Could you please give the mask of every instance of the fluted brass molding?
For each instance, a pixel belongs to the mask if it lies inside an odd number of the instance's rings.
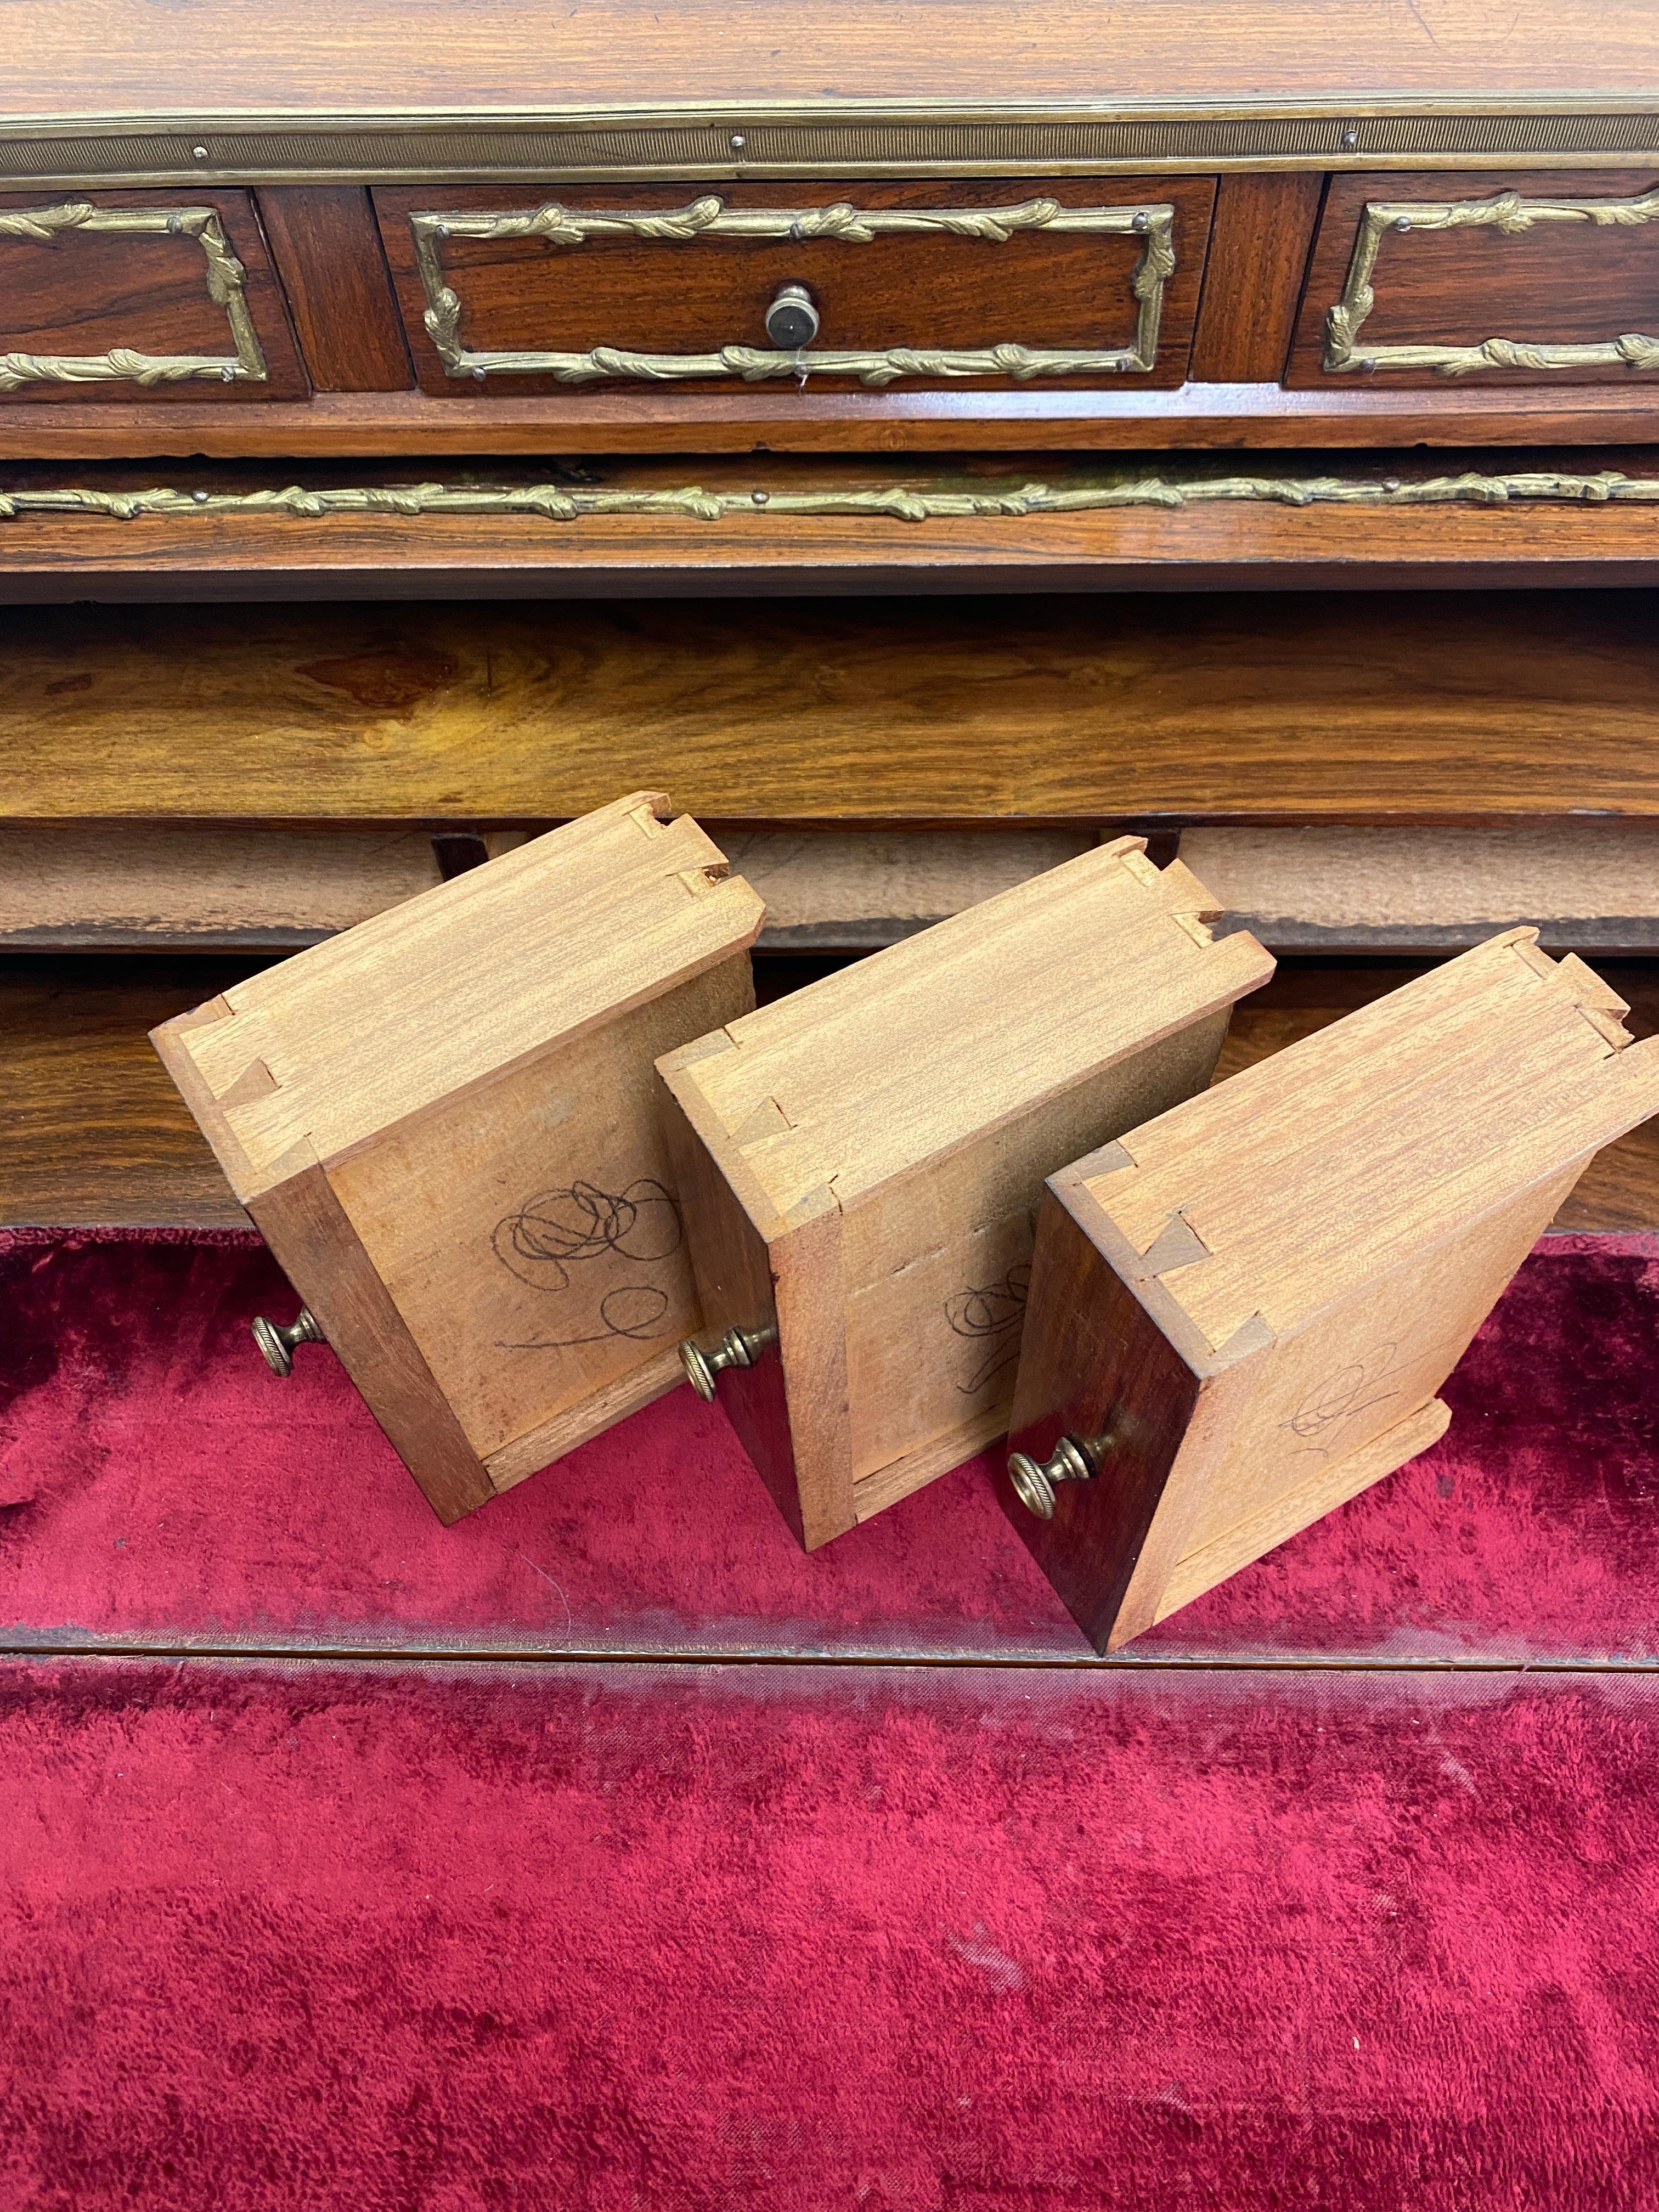
[[[313,519],[368,514],[412,520],[434,515],[526,516],[562,524],[591,517],[660,516],[714,522],[737,518],[827,517],[888,519],[914,523],[968,519],[1018,519],[1133,508],[1182,509],[1216,503],[1255,502],[1293,507],[1494,506],[1528,502],[1659,505],[1659,476],[1647,479],[1609,470],[1589,475],[1544,471],[1472,472],[1416,480],[1234,476],[1171,482],[1153,477],[1117,485],[1054,489],[1038,482],[958,491],[931,491],[898,483],[848,489],[711,491],[696,485],[660,490],[592,489],[550,485],[489,488],[425,483],[403,487],[284,488],[247,493],[186,492],[167,487],[120,493],[82,487],[0,491],[0,520],[47,514],[133,520],[221,514]]]
[[[1340,298],[1327,315],[1323,368],[1332,373],[1427,369],[1450,379],[1486,368],[1547,370],[1621,366],[1639,370],[1659,367],[1659,338],[1630,332],[1595,343],[1555,343],[1492,337],[1472,344],[1371,346],[1360,350],[1358,333],[1375,307],[1374,273],[1382,240],[1389,233],[1436,232],[1469,228],[1495,228],[1506,235],[1523,234],[1541,223],[1638,228],[1659,218],[1659,191],[1632,198],[1533,198],[1510,190],[1484,200],[1377,202],[1367,204]]]
[[[817,374],[854,378],[876,388],[908,378],[1008,377],[1019,383],[1050,375],[1149,374],[1155,364],[1164,291],[1175,267],[1172,207],[1166,204],[1076,209],[1044,198],[997,209],[863,210],[846,202],[799,209],[733,209],[712,193],[672,211],[576,210],[552,203],[520,213],[416,211],[409,218],[427,307],[422,319],[449,376],[483,380],[493,375],[544,375],[573,386],[607,379],[657,381],[739,377],[747,382]],[[601,346],[583,352],[469,350],[459,336],[463,302],[441,267],[441,244],[453,237],[495,241],[532,237],[574,248],[593,238],[619,236],[674,244],[714,237],[866,244],[887,235],[933,233],[1000,245],[1023,233],[1043,231],[1143,238],[1131,285],[1138,311],[1134,341],[1124,349],[1030,349],[1012,343],[965,349],[914,348],[848,350],[811,348],[791,352],[733,343],[708,354],[659,354]]]
[[[1651,99],[1420,96],[1352,103],[1248,99],[1185,104],[1085,100],[1072,103],[813,101],[552,107],[513,114],[496,111],[201,113],[192,117],[9,118],[0,131],[0,185],[47,190],[199,183],[514,181],[539,184],[613,180],[717,182],[725,179],[1073,174],[1254,168],[1264,163],[1320,170],[1462,165],[1483,158],[1528,166],[1614,165],[1659,155],[1659,105]]]
[[[0,239],[52,245],[68,235],[92,233],[184,237],[194,240],[204,253],[208,296],[226,313],[235,349],[233,356],[167,356],[118,347],[99,356],[36,356],[15,351],[0,354],[0,394],[34,382],[79,383],[127,380],[146,386],[185,380],[264,381],[267,366],[246,305],[245,269],[230,248],[217,211],[211,208],[141,210],[99,208],[80,201],[36,210],[0,210]]]

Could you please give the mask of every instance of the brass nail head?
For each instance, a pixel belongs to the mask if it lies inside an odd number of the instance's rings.
[[[1044,1520],[1052,1518],[1056,1501],[1054,1485],[1062,1481],[1087,1481],[1097,1476],[1100,1458],[1113,1446],[1110,1436],[1082,1440],[1068,1435],[1061,1437],[1047,1462],[1038,1462],[1024,1453],[1012,1453],[1007,1464],[1009,1475],[1017,1497],[1030,1512]]]
[[[705,1352],[692,1338],[683,1340],[678,1348],[680,1361],[691,1386],[701,1399],[708,1403],[714,1401],[720,1373],[729,1367],[751,1368],[763,1350],[778,1340],[775,1326],[753,1330],[730,1328],[716,1349]]]
[[[292,1354],[300,1344],[309,1342],[321,1344],[326,1342],[322,1328],[308,1308],[302,1306],[293,1322],[282,1328],[263,1315],[256,1317],[251,1326],[255,1342],[271,1370],[281,1378],[292,1374]]]

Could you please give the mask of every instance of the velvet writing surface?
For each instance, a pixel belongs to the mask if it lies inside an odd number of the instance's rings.
[[[8,2021],[0,2199],[34,2211],[444,2212],[513,2204],[605,2211],[1073,2211],[1075,2207],[1441,2212],[1548,2204],[1556,2212],[1650,2205],[1659,2193],[1659,1838],[1650,1795],[1659,1731],[1651,1678],[1213,1674],[827,1667],[338,1667],[36,1660],[0,1669],[0,1760],[9,1780],[0,1870]]]
[[[246,1334],[252,1314],[294,1307],[272,1261],[247,1232],[9,1232],[0,1240],[0,1632],[10,1644],[143,1643],[212,1647],[902,1654],[1082,1659],[1087,1649],[996,1503],[988,1459],[956,1471],[807,1558],[778,1516],[722,1416],[682,1389],[446,1532],[439,1526],[329,1352],[303,1346],[288,1383],[270,1377]],[[1651,1541],[1659,1480],[1659,1413],[1650,1382],[1659,1316],[1659,1237],[1547,1238],[1498,1307],[1448,1386],[1453,1425],[1434,1449],[1136,1641],[1127,1664],[1179,1656],[1645,1660],[1659,1656],[1659,1552]]]

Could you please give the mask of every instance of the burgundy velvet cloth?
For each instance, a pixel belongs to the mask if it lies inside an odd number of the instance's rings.
[[[0,1243],[0,2212],[1644,2212],[1659,2199],[1659,1239],[1553,1240],[1527,1264],[1451,1385],[1454,1425],[1441,1446],[1120,1655],[1094,1662],[971,1464],[811,1559],[802,1557],[718,1414],[681,1391],[448,1532],[439,1527],[326,1352],[302,1352],[290,1385],[270,1378],[246,1336],[252,1312],[292,1300],[248,1237],[9,1232]]]
[[[792,1666],[355,1667],[34,1660],[0,1674],[0,1929],[5,1944],[0,2201],[21,2212],[456,2212],[519,2205],[560,2212],[1600,2212],[1659,2203],[1659,1840],[1652,1797],[1659,1735],[1650,1680]]]
[[[449,1530],[441,1529],[327,1350],[301,1347],[289,1382],[270,1377],[247,1336],[254,1311],[293,1310],[273,1262],[251,1236],[0,1232],[0,1634],[12,1644],[147,1640],[212,1646],[876,1654],[1079,1656],[1085,1647],[995,1502],[984,1464],[969,1464],[808,1559],[800,1553],[720,1414],[683,1389]],[[1130,1662],[1177,1655],[1607,1659],[1659,1656],[1659,1237],[1548,1238],[1506,1294],[1450,1383],[1451,1431],[1435,1449],[1130,1646]]]

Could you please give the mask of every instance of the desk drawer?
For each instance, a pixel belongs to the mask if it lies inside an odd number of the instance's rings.
[[[305,398],[310,391],[247,192],[220,190],[200,192],[161,191],[0,195],[0,403],[47,399]]]
[[[1659,183],[1651,172],[1609,173],[1577,171],[1550,174],[1439,172],[1334,179],[1316,237],[1288,381],[1304,389],[1340,378],[1423,386],[1454,381],[1530,384],[1628,382],[1659,371]]]
[[[720,386],[811,377],[841,388],[1117,382],[1176,386],[1184,379],[1214,192],[1212,179],[1103,179],[590,188],[562,191],[386,190],[374,197],[423,391],[467,397],[618,384]]]

